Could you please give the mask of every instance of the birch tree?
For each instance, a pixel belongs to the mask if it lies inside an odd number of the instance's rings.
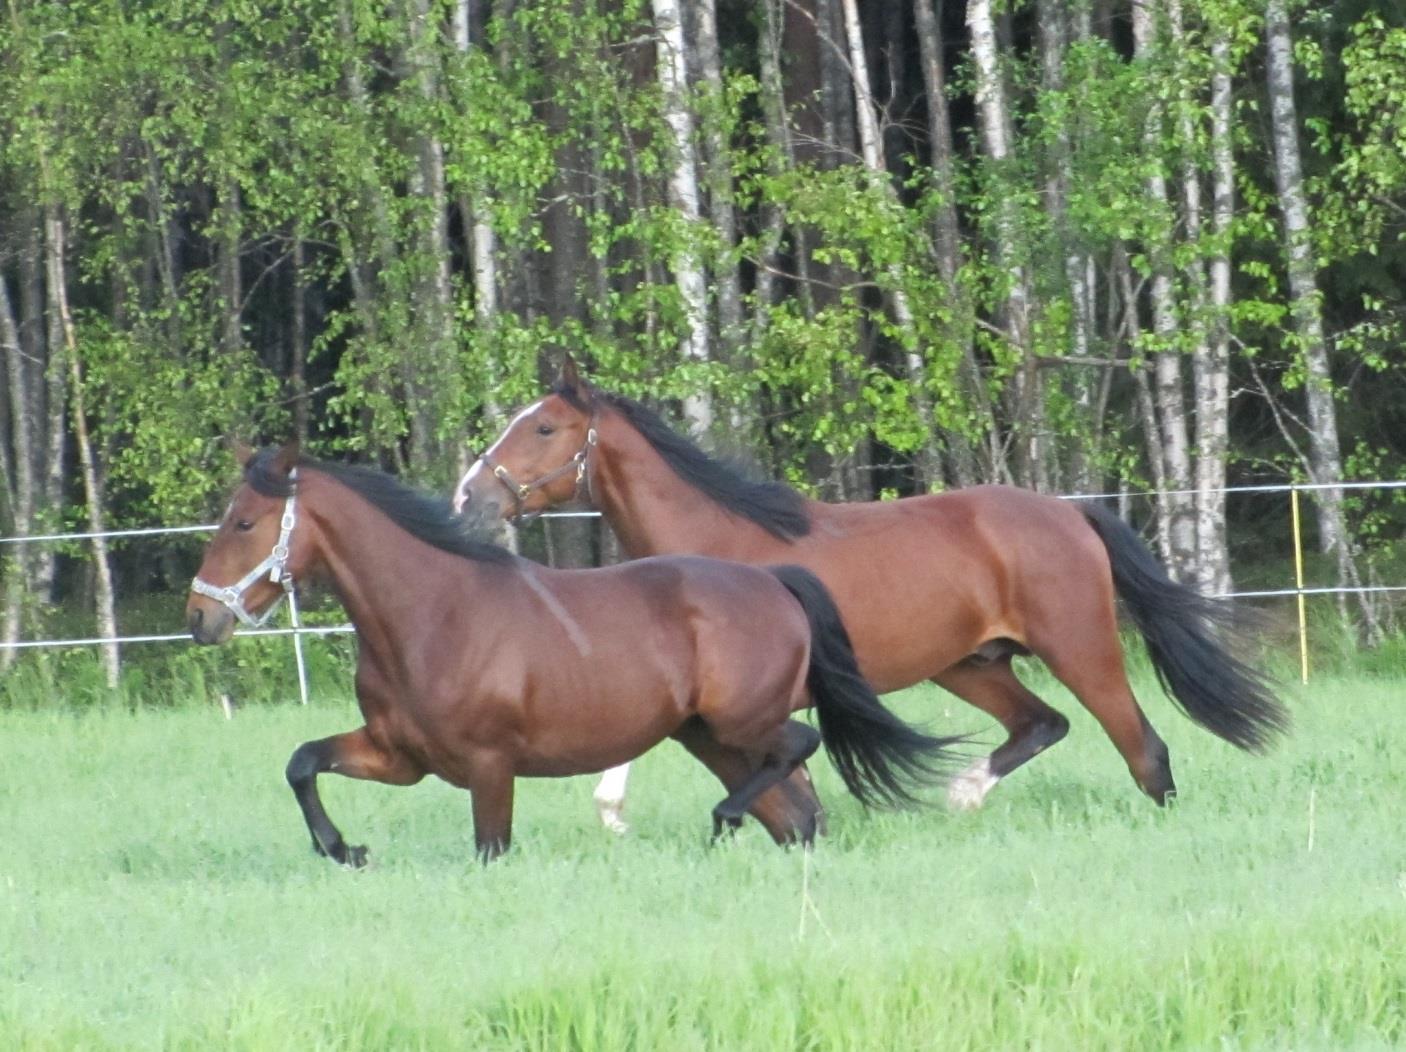
[[[992,0],[970,0],[966,17],[971,39],[979,138],[994,183],[987,192],[993,197],[994,227],[993,236],[996,265],[1006,285],[1003,314],[1005,335],[1017,362],[1014,378],[1016,401],[1013,428],[1017,437],[1022,481],[1037,488],[1044,488],[1045,474],[1043,383],[1031,348],[1031,291],[1028,273],[1020,258],[1017,201],[1001,186],[1013,159],[1013,125],[1001,64]]]
[[[908,376],[913,385],[915,404],[926,435],[917,453],[916,467],[920,486],[930,486],[941,480],[940,457],[931,400],[928,390],[927,367],[901,270],[894,266],[889,272],[891,284],[890,297],[905,345],[904,354]],[[856,123],[863,163],[886,196],[892,198],[893,194],[877,118],[877,110],[872,93],[857,0],[841,0],[855,100]]]
[[[1183,355],[1178,346],[1179,321],[1174,297],[1172,240],[1167,181],[1162,166],[1165,137],[1165,109],[1156,99],[1155,79],[1166,54],[1159,42],[1158,18],[1165,19],[1166,10],[1140,3],[1132,9],[1135,55],[1144,66],[1153,100],[1148,106],[1143,139],[1147,169],[1146,188],[1152,219],[1148,254],[1152,270],[1151,291],[1153,322],[1153,386],[1158,430],[1151,443],[1161,453],[1164,486],[1159,493],[1159,536],[1163,557],[1175,579],[1183,581],[1194,580],[1196,547],[1194,504],[1190,495],[1191,467],[1183,369]]]
[[[80,357],[68,300],[66,265],[66,222],[58,204],[47,205],[45,219],[47,274],[52,327],[61,341],[69,378],[73,409],[73,423],[79,456],[96,584],[95,599],[98,633],[104,639],[115,640],[117,636],[115,594],[106,538],[103,489],[87,426],[87,410]],[[120,660],[118,643],[110,642],[101,647],[108,688],[116,689],[119,683]],[[61,407],[56,415],[64,416]]]
[[[686,44],[678,0],[651,0],[656,36],[656,68],[663,99],[664,117],[671,135],[671,163],[668,179],[669,203],[678,213],[681,227],[673,254],[674,277],[684,309],[686,325],[680,348],[685,360],[704,363],[710,359],[709,348],[706,283],[696,239],[700,213],[693,116],[688,103]],[[705,432],[712,426],[712,404],[706,392],[697,392],[685,398],[685,413],[694,431]]]
[[[1329,485],[1342,479],[1343,473],[1329,355],[1322,317],[1307,196],[1304,189],[1293,87],[1293,48],[1286,0],[1268,0],[1265,10],[1265,34],[1267,50],[1267,88],[1270,102],[1275,180],[1284,238],[1294,339],[1304,370],[1304,388],[1308,411],[1308,475],[1315,484],[1329,486],[1316,492],[1321,549],[1335,557],[1340,585],[1352,587],[1360,583],[1352,553],[1351,540],[1342,509],[1342,490]],[[1363,595],[1361,605],[1370,639],[1377,639],[1381,633],[1370,604]],[[1345,596],[1339,595],[1340,608],[1346,606]]]
[[[35,404],[29,370],[25,365],[25,352],[4,272],[0,268],[0,344],[5,356],[10,434],[0,436],[0,442],[13,450],[11,475],[5,480],[9,485],[8,501],[11,510],[13,535],[20,541],[3,553],[5,570],[4,607],[0,617],[0,641],[12,645],[19,637],[29,558],[28,546],[23,539],[31,535],[36,500],[35,457],[33,443]],[[0,654],[0,668],[9,668],[18,651],[7,646]]]
[[[1212,176],[1212,224],[1213,246],[1209,261],[1209,332],[1194,364],[1196,399],[1198,588],[1205,594],[1223,594],[1232,590],[1226,523],[1226,462],[1229,450],[1231,260],[1230,255],[1235,203],[1234,192],[1233,96],[1230,31],[1223,14],[1211,26],[1211,64],[1210,133]]]

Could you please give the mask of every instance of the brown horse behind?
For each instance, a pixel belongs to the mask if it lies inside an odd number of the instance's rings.
[[[187,606],[188,626],[198,643],[223,643],[237,619],[252,622],[297,581],[326,579],[356,627],[359,645],[355,684],[365,727],[298,747],[286,771],[318,851],[344,864],[362,865],[365,848],[349,847],[322,807],[315,781],[322,771],[407,786],[431,773],[472,792],[476,845],[486,859],[509,844],[514,779],[593,772],[632,758],[671,736],[717,773],[729,794],[713,811],[715,832],[738,824],[757,796],[786,779],[823,741],[850,791],[866,802],[900,802],[942,762],[946,741],[921,735],[888,712],[859,675],[843,625],[825,589],[811,573],[796,567],[758,568],[693,557],[649,559],[605,570],[553,571],[469,538],[448,504],[416,493],[380,471],[302,460],[288,447],[246,459],[245,477],[204,557]],[[768,825],[777,841],[811,840],[819,807],[803,782],[792,801],[796,821]],[[820,731],[789,717],[814,703]]]
[[[689,552],[752,563],[792,562],[814,571],[835,597],[865,676],[881,694],[929,679],[996,718],[1008,732],[1005,742],[954,780],[948,794],[957,806],[978,806],[999,780],[1066,735],[1069,722],[1016,679],[1012,655],[1035,653],[1098,719],[1144,792],[1162,804],[1175,790],[1166,746],[1144,717],[1129,686],[1117,632],[1114,595],[1123,598],[1167,692],[1195,721],[1240,748],[1261,749],[1288,721],[1262,676],[1231,657],[1216,636],[1229,610],[1170,580],[1133,530],[1100,508],[1008,487],[990,486],[884,502],[829,505],[809,500],[780,484],[752,482],[705,454],[637,402],[591,388],[569,360],[554,391],[522,412],[459,483],[454,505],[483,514],[519,517],[582,498],[601,510],[630,557]]]

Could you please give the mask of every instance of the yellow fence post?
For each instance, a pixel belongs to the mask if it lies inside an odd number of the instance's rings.
[[[1306,685],[1309,677],[1309,663],[1304,586],[1303,553],[1301,532],[1298,487],[1294,485],[1291,489],[1291,504],[1293,543],[1294,549],[1299,641],[1301,664],[1301,680]]]

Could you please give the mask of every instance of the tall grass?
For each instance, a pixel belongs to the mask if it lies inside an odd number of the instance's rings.
[[[1140,797],[1107,739],[1068,697],[1040,687],[1075,723],[1070,738],[996,790],[982,813],[863,813],[823,764],[816,771],[832,829],[813,855],[777,850],[752,822],[732,842],[709,847],[706,835],[719,788],[679,750],[666,745],[638,764],[628,813],[635,831],[617,840],[595,826],[586,780],[519,782],[514,849],[487,869],[475,864],[466,795],[436,781],[405,789],[322,778],[325,800],[352,842],[370,844],[373,868],[352,874],[313,856],[281,769],[296,743],[356,725],[350,700],[326,695],[312,706],[250,706],[228,721],[216,706],[49,711],[33,706],[0,714],[0,1048],[582,1049],[1389,1049],[1406,1041],[1406,856],[1400,837],[1406,767],[1400,680],[1345,676],[1298,693],[1295,736],[1267,759],[1245,758],[1191,725],[1139,683],[1150,717],[1170,743],[1182,797],[1166,812]],[[977,714],[934,690],[913,690],[897,699],[902,714],[950,730],[979,729]]]

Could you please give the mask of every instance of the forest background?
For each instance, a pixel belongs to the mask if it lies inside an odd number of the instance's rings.
[[[570,349],[600,384],[659,405],[708,443],[826,499],[863,500],[985,481],[1055,492],[1152,492],[1122,501],[1177,577],[1216,592],[1286,529],[1285,504],[1226,503],[1225,484],[1406,478],[1406,9],[1391,0],[1011,0],[516,0],[5,2],[0,34],[0,535],[210,521],[233,478],[221,437],[299,439],[315,453],[368,460],[442,491]],[[10,642],[77,608],[114,635],[120,609],[185,587],[196,546],[108,545],[6,547],[2,635]],[[1392,492],[1316,491],[1310,526],[1326,575],[1345,586],[1371,585],[1401,553],[1406,510]],[[1369,643],[1391,629],[1391,608],[1364,596],[1339,607]]]

